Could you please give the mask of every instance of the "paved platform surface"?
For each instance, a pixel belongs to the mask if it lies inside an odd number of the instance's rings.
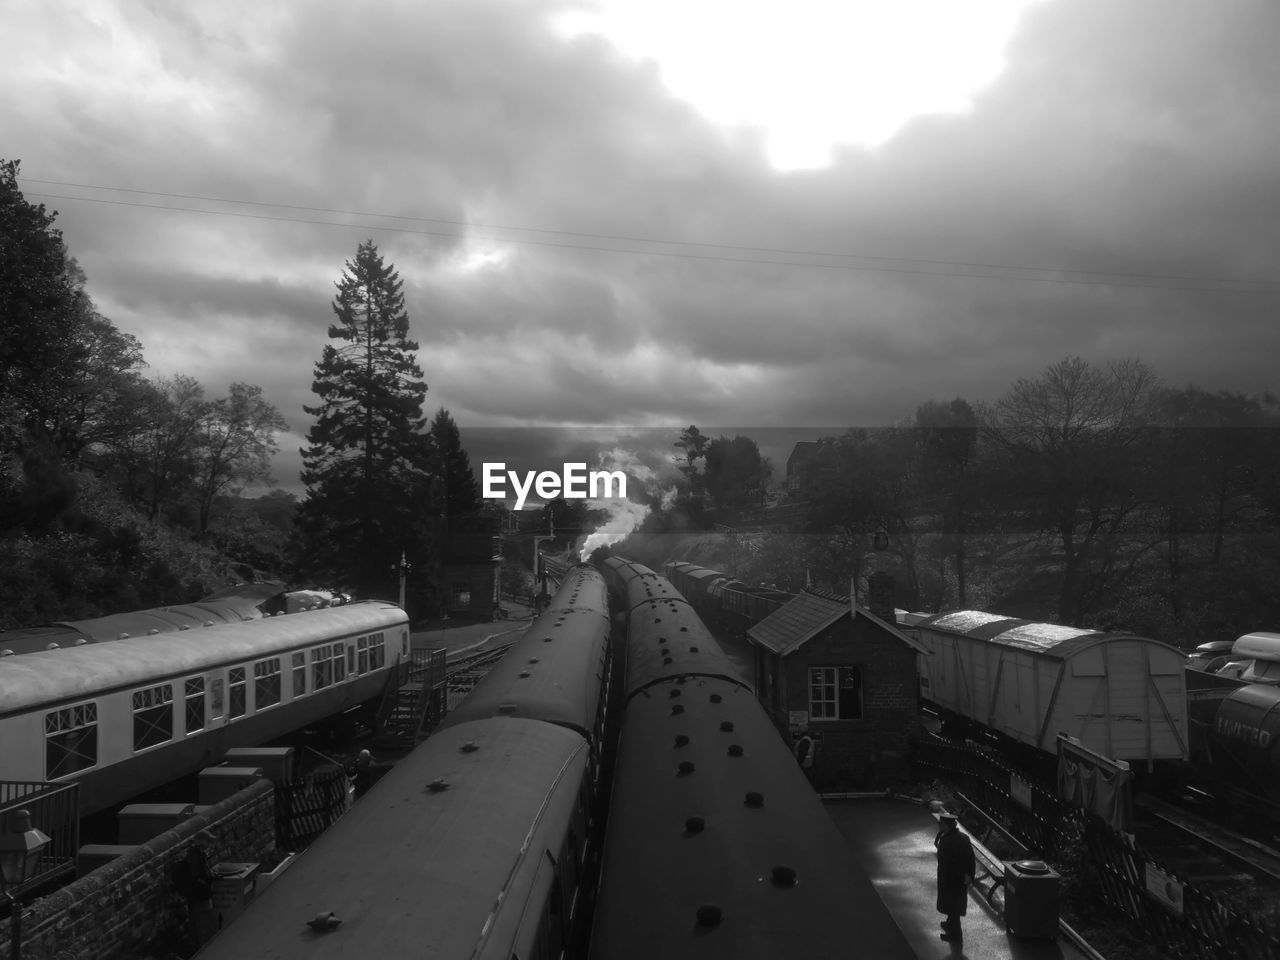
[[[1008,933],[1002,920],[977,892],[970,890],[968,913],[962,920],[963,941],[958,943],[939,940],[941,916],[935,909],[936,883],[936,858],[933,843],[938,827],[927,806],[890,797],[827,801],[826,807],[848,843],[852,857],[868,875],[920,960],[1011,958],[1015,960],[1083,960],[1087,956],[1063,936],[1055,940],[1021,940]]]

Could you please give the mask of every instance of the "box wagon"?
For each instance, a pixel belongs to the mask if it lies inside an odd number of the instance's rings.
[[[920,695],[941,709],[944,720],[966,720],[1039,750],[1054,754],[1058,732],[1069,734],[1094,751],[1112,759],[1129,761],[1184,760],[1188,757],[1187,696],[1183,653],[1172,645],[1136,636],[1035,622],[975,611],[960,611],[923,618],[913,627],[928,653],[920,656]]]

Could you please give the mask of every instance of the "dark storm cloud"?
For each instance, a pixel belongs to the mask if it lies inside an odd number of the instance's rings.
[[[257,206],[24,184],[29,191],[196,208],[206,214],[50,199],[102,311],[142,341],[155,373],[189,372],[217,394],[233,379],[259,383],[301,436],[313,365],[325,341],[335,283],[360,241],[371,236],[400,272],[429,392],[427,410],[446,405],[465,432],[485,424],[614,423],[628,425],[710,423],[843,425],[894,422],[928,398],[991,399],[1069,353],[1098,362],[1134,354],[1173,383],[1253,391],[1272,388],[1280,216],[1280,69],[1270,47],[1280,28],[1280,8],[1261,0],[1054,0],[1031,6],[1006,52],[1006,68],[966,114],[917,118],[877,150],[845,149],[822,171],[773,172],[758,135],[716,128],[664,91],[655,67],[628,61],[602,40],[562,40],[548,24],[567,4],[472,0],[464,4],[31,5],[16,26],[27,39],[0,75],[20,95],[0,106],[7,147],[29,177],[294,206]],[[280,457],[282,480],[293,481],[292,454]]]

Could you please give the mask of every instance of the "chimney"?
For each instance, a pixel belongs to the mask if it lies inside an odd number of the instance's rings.
[[[894,598],[895,590],[895,581],[891,575],[882,571],[878,571],[867,577],[867,610],[871,613],[890,624],[896,623]]]

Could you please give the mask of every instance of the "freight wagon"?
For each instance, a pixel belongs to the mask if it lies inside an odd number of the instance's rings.
[[[1110,758],[1132,762],[1185,761],[1188,757],[1187,695],[1183,652],[1168,644],[1124,633],[1109,633],[1011,618],[977,611],[961,611],[926,617],[904,628],[914,631],[927,652],[919,658],[920,696],[940,709],[945,729],[962,732],[972,724],[1047,754],[1056,753],[1056,736],[1062,732],[1080,740],[1087,748]]]

